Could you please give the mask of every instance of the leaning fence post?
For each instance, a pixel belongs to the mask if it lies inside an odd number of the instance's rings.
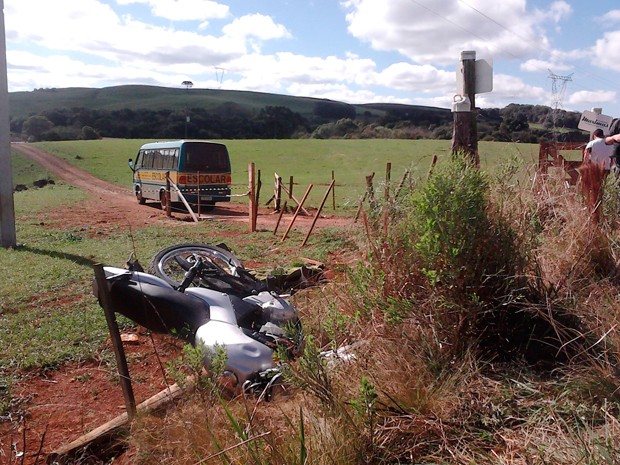
[[[302,209],[305,202],[309,194],[313,187],[313,184],[310,184],[307,189],[301,201],[298,206],[290,223],[286,231],[281,240],[283,242],[287,237],[297,217]]]
[[[166,203],[166,215],[171,218],[171,197],[170,192],[171,188],[170,181],[170,173],[168,170],[166,173],[166,189],[164,195]]]
[[[317,211],[309,230],[302,243],[301,246],[305,246],[314,228],[322,210],[326,202],[329,195],[330,191],[334,188],[335,180],[332,180],[326,192],[318,210]]]
[[[136,405],[127,363],[118,326],[116,320],[114,311],[112,307],[111,299],[103,265],[99,264],[93,265],[97,285],[99,298],[105,315],[109,330],[113,348],[115,354],[119,376],[125,402],[128,417],[130,421],[135,417],[136,411]]]
[[[335,187],[335,174],[333,169],[331,173],[332,181],[333,185],[332,186],[332,206],[334,211],[336,210],[336,206]]]
[[[253,222],[255,230],[256,228],[258,213],[258,209],[260,192],[262,185],[261,176],[261,172],[260,168],[257,172],[256,193],[254,213]]]
[[[287,201],[285,201],[282,208],[279,213],[277,222],[276,223],[273,234],[276,235],[277,231],[283,215],[286,210],[287,206]]]

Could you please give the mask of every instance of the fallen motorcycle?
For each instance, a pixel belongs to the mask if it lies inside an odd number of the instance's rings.
[[[269,289],[269,284],[254,277],[229,250],[223,247],[205,244],[181,244],[164,249],[157,254],[146,272],[136,261],[128,261],[128,268],[104,267],[113,309],[153,332],[172,334],[196,346],[205,347],[205,363],[208,367],[219,346],[225,350],[226,362],[222,379],[236,391],[245,390],[261,391],[272,384],[280,375],[274,356],[278,350],[292,358],[300,352],[303,341],[301,326],[296,308],[288,301],[286,296]],[[99,298],[99,292],[95,283],[94,293]]]

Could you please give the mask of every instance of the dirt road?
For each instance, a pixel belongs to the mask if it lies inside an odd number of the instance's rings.
[[[131,190],[99,179],[61,159],[30,144],[22,143],[13,143],[12,148],[37,163],[56,176],[89,194],[88,200],[47,214],[47,221],[53,224],[61,224],[66,228],[97,224],[99,229],[103,228],[107,225],[120,225],[134,228],[164,222],[171,224],[192,221],[189,214],[175,211],[171,219],[162,211],[158,203],[138,204]],[[219,203],[207,218],[212,220],[248,222],[248,207],[246,203],[236,202]],[[259,208],[259,228],[273,229],[278,217],[271,209]],[[348,226],[352,223],[350,218],[322,215],[315,227],[319,228],[325,226]],[[295,228],[305,229],[309,228],[313,218],[309,216],[298,216],[295,221]],[[287,219],[285,218],[282,225],[286,225]]]
[[[166,222],[170,223],[191,221],[191,216],[183,212],[175,212],[170,219],[156,202],[145,205],[138,204],[131,190],[102,180],[79,168],[61,159],[30,144],[22,143],[13,143],[12,148],[43,167],[55,176],[89,194],[88,200],[62,209],[57,211],[49,212],[48,221],[54,223],[60,223],[67,227],[81,227],[85,225],[125,225],[133,228],[157,223]],[[221,220],[225,219],[240,221],[247,220],[247,207],[242,204],[232,202],[228,204],[221,204],[212,212],[214,217]]]

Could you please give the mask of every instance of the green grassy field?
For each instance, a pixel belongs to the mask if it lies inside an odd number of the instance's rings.
[[[385,182],[387,162],[391,163],[391,184],[398,184],[406,170],[410,171],[413,180],[426,175],[431,165],[433,156],[437,155],[439,164],[448,161],[450,152],[450,141],[430,140],[336,140],[296,139],[292,140],[224,140],[231,156],[233,176],[233,193],[239,195],[247,191],[248,179],[248,166],[252,161],[261,173],[262,188],[261,199],[268,200],[271,196],[274,173],[278,173],[286,184],[293,175],[295,185],[294,194],[300,199],[310,183],[314,185],[308,200],[309,205],[318,205],[331,181],[333,171],[336,181],[336,203],[339,208],[354,208],[366,188],[365,177],[375,172],[374,185],[380,191]],[[142,144],[151,141],[143,140],[99,140],[87,141],[42,142],[36,145],[103,179],[127,187],[131,186],[131,173],[126,161],[135,155]],[[526,164],[536,164],[538,157],[538,145],[491,142],[481,142],[479,149],[482,167],[491,172],[502,163],[516,157]]]
[[[14,193],[18,242],[23,245],[16,250],[0,250],[0,263],[5,271],[0,287],[0,348],[0,360],[4,366],[29,366],[54,365],[68,358],[84,357],[93,350],[92,346],[106,331],[97,306],[88,293],[94,262],[122,265],[133,249],[142,261],[148,261],[160,247],[181,241],[205,242],[205,237],[227,237],[226,241],[245,261],[262,257],[264,250],[272,251],[271,267],[286,267],[299,258],[298,242],[294,236],[289,243],[281,244],[268,232],[260,232],[250,237],[244,234],[246,227],[216,223],[201,223],[199,227],[184,225],[170,229],[161,227],[134,231],[120,231],[114,236],[91,234],[78,228],[58,229],[45,225],[45,212],[85,198],[87,194],[60,181],[41,189],[32,188],[32,182],[38,179],[55,177],[21,155],[13,154],[14,183],[29,185],[29,190]],[[311,202],[319,203],[334,171],[337,182],[338,207],[354,206],[365,189],[365,175],[376,172],[376,189],[381,189],[387,162],[392,162],[392,182],[398,182],[406,169],[410,169],[415,177],[426,176],[433,156],[437,155],[441,163],[449,159],[449,141],[371,140],[225,140],[231,154],[236,192],[247,190],[247,165],[252,161],[262,173],[264,188],[262,198],[267,199],[271,192],[270,182],[275,171],[286,179],[294,175],[296,194],[301,195],[310,182],[316,185]],[[102,178],[126,187],[131,185],[131,174],[126,161],[135,154],[144,140],[102,140],[41,143],[37,145]],[[536,159],[537,146],[494,143],[482,143],[480,149],[482,164],[489,170],[515,155],[528,163]],[[342,248],[342,237],[335,233],[331,236],[315,236],[303,256],[322,260],[330,250]],[[66,301],[92,328],[77,334],[69,328],[76,322],[66,312],[66,305],[56,300]],[[48,345],[50,336],[61,342],[58,350],[42,350],[40,344]]]

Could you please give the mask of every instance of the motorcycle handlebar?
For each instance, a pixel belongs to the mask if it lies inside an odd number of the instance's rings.
[[[205,268],[204,262],[201,257],[196,257],[196,263],[185,273],[184,278],[182,282],[177,289],[178,291],[183,292],[189,287],[192,282],[199,272]]]

